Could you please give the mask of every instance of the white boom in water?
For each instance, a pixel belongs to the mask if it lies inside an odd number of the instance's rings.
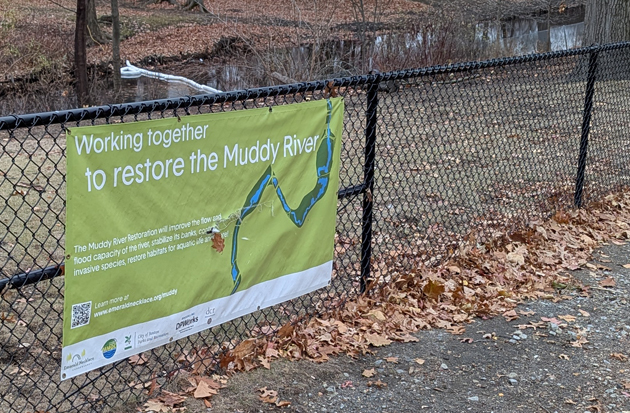
[[[128,61],[126,61],[126,66],[120,69],[122,78],[129,79],[138,78],[142,76],[170,82],[175,82],[182,83],[201,91],[211,93],[220,93],[223,91],[204,85],[202,85],[187,78],[183,77],[159,73],[139,68],[133,65]]]

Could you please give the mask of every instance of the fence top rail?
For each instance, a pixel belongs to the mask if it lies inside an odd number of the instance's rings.
[[[458,73],[481,69],[507,66],[517,64],[549,60],[572,56],[586,55],[591,53],[630,48],[630,42],[619,42],[602,45],[596,45],[575,49],[479,61],[475,61],[380,73],[299,83],[232,91],[214,94],[206,94],[148,101],[81,108],[58,111],[0,117],[0,131],[38,126],[95,120],[96,119],[156,112],[184,110],[194,107],[272,97],[324,90],[329,83],[333,82],[334,86],[344,87],[374,84],[382,81],[399,80],[448,73]]]

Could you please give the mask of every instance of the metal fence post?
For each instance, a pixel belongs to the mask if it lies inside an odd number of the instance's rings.
[[[368,84],[367,97],[366,123],[365,136],[364,179],[364,186],[362,206],[362,226],[361,249],[361,269],[360,292],[365,293],[371,269],[373,208],[373,199],[374,177],[376,146],[376,132],[378,97],[378,89],[380,78],[378,74],[374,81]]]
[[[596,79],[597,63],[600,47],[595,47],[593,51],[590,53],[587,80],[583,117],[582,130],[578,163],[578,167],[574,198],[574,205],[579,208],[583,205],[583,190],[585,175],[586,161],[588,146],[588,139],[590,130],[591,116],[593,103],[594,89]]]

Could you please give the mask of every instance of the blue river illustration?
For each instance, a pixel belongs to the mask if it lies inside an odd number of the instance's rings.
[[[321,140],[316,156],[316,168],[317,180],[313,189],[303,197],[298,207],[294,209],[287,202],[279,181],[271,165],[270,164],[249,193],[237,219],[234,230],[231,251],[231,274],[234,285],[231,295],[236,292],[241,282],[242,275],[238,266],[237,257],[239,237],[239,231],[245,218],[255,210],[261,201],[264,192],[267,187],[272,186],[281,203],[283,209],[293,224],[301,228],[309,213],[315,205],[325,194],[329,186],[333,157],[335,138],[330,129],[330,124],[332,113],[332,102],[327,100],[327,112],[325,138]]]

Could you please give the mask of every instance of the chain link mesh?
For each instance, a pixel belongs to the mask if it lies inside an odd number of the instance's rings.
[[[419,265],[436,265],[450,259],[464,240],[482,244],[501,234],[521,229],[529,223],[546,219],[557,210],[603,199],[606,194],[626,188],[629,181],[630,44],[624,43],[568,51],[332,80],[345,100],[344,129],[333,278],[329,287],[146,352],[148,363],[131,365],[128,361],[118,362],[61,383],[59,379],[64,284],[63,275],[65,209],[65,127],[124,122],[274,106],[325,98],[328,82],[317,82],[200,96],[0,118],[0,217],[0,411],[17,412],[50,411],[116,411],[121,405],[143,401],[143,384],[156,377],[168,379],[173,372],[187,365],[177,361],[178,354],[195,354],[208,371],[217,371],[220,353],[243,340],[307,315],[314,315],[362,292],[368,283],[386,272],[394,277]]]

